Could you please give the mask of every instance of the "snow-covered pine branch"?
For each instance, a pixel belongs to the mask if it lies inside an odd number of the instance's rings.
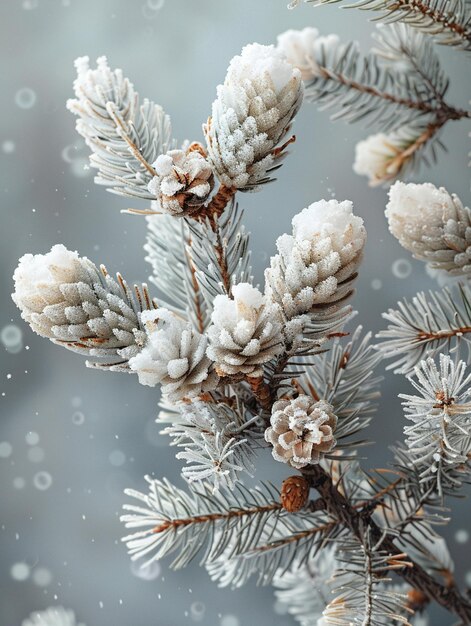
[[[98,58],[96,69],[90,69],[88,57],[82,57],[76,60],[77,77],[74,83],[75,98],[68,101],[67,106],[70,111],[79,116],[76,125],[77,131],[85,140],[92,152],[90,159],[91,165],[99,171],[95,179],[96,184],[106,185],[109,191],[126,196],[132,196],[153,201],[155,197],[148,189],[148,184],[156,174],[152,165],[160,154],[167,152],[173,145],[170,118],[166,115],[161,107],[146,99],[140,105],[139,97],[132,84],[123,74],[120,69],[111,70],[105,57]]]
[[[405,416],[409,423],[404,429],[411,462],[415,466],[430,502],[438,498],[442,500],[446,494],[456,495],[465,483],[471,482],[471,373],[467,372],[465,361],[454,362],[448,355],[441,354],[438,366],[432,358],[421,362],[415,369],[415,376],[408,378],[420,395],[415,396],[402,394]]]
[[[394,623],[410,626],[408,619],[414,612],[407,607],[407,596],[390,587],[390,574],[396,569],[404,567],[404,553],[395,555],[383,550],[380,544],[373,542],[368,529],[366,527],[361,541],[351,538],[343,538],[339,546],[336,557],[340,567],[334,575],[332,587],[336,597],[330,601],[318,623],[319,626],[349,626],[354,623],[363,624],[373,624],[377,626],[390,626]]]
[[[250,261],[249,236],[242,223],[243,212],[233,198],[222,215],[214,219],[211,224],[208,220],[197,222],[188,220],[188,232],[186,252],[205,302],[205,306],[211,311],[215,297],[220,294],[225,295],[229,294],[233,285],[239,283],[252,283],[252,279]]]
[[[471,7],[467,0],[421,0],[365,0],[350,2],[344,2],[340,0],[304,0],[317,5],[337,3],[342,2],[344,8],[356,8],[373,11],[380,12],[380,16],[375,16],[375,21],[379,19],[387,23],[401,21],[415,29],[435,38],[438,43],[445,45],[457,46],[466,50],[471,50]]]
[[[68,250],[62,245],[55,245],[48,254],[27,254],[22,257],[14,274],[15,288],[12,298],[19,308],[22,316],[36,333],[62,346],[93,358],[87,365],[117,371],[129,371],[129,359],[136,355],[145,342],[145,331],[141,321],[141,312],[154,309],[157,305],[149,296],[146,285],[129,287],[119,273],[115,281],[102,265],[99,269],[88,259]]]
[[[167,481],[161,481],[148,478],[149,495],[132,490],[126,490],[127,495],[138,500],[138,504],[128,504],[124,506],[126,512],[121,519],[132,533],[123,539],[126,543],[132,559],[145,559],[143,567],[150,562],[172,555],[171,567],[176,568],[184,567],[195,558],[206,564],[216,562],[221,556],[225,559],[239,559],[238,567],[234,569],[235,580],[225,580],[226,584],[241,585],[253,574],[257,573],[260,579],[268,583],[281,566],[288,568],[299,553],[298,547],[303,555],[313,554],[316,548],[329,531],[337,525],[333,522],[320,524],[320,519],[326,516],[322,513],[311,513],[307,510],[289,514],[281,505],[279,492],[271,485],[263,483],[256,489],[249,489],[238,483],[233,491],[222,489],[214,493],[210,486],[203,484],[186,491],[177,488]]]
[[[404,299],[398,303],[398,309],[390,309],[382,315],[389,323],[387,329],[379,332],[377,338],[383,340],[376,346],[383,358],[395,360],[388,365],[388,369],[394,369],[395,373],[409,374],[420,361],[428,357],[432,357],[441,352],[455,353],[468,361],[471,357],[471,291],[467,284],[459,283],[433,292],[419,292],[411,301]]]
[[[288,31],[278,37],[278,47],[301,72],[305,83],[305,99],[333,112],[332,119],[343,119],[349,122],[366,121],[369,127],[376,126],[380,132],[359,143],[357,149],[354,170],[359,174],[368,176],[372,185],[387,183],[418,168],[420,164],[435,160],[437,147],[441,147],[440,130],[449,121],[470,117],[470,112],[454,108],[444,101],[448,86],[448,80],[441,66],[432,41],[423,34],[403,24],[392,24],[379,29],[375,37],[375,47],[365,56],[361,54],[358,45],[354,42],[343,44],[336,35],[319,36],[316,29],[307,28],[302,31]]]
[[[147,237],[144,249],[148,255],[144,259],[149,262],[152,268],[152,273],[149,280],[155,285],[159,303],[170,310],[190,320],[196,330],[200,333],[204,331],[209,321],[210,312],[204,298],[200,283],[196,277],[196,267],[194,258],[191,252],[194,240],[189,227],[190,222],[175,219],[172,215],[152,215],[147,217]],[[208,257],[213,253],[209,247],[201,253],[202,263],[209,262]]]
[[[273,580],[273,585],[276,589],[275,594],[278,602],[299,622],[300,626],[318,626],[324,610],[331,598],[331,579],[338,565],[335,555],[336,549],[335,545],[326,546],[312,559],[306,562],[296,561],[288,571],[277,573]]]
[[[182,468],[182,476],[190,482],[205,482],[212,485],[215,492],[222,486],[233,490],[241,472],[252,476],[255,470],[253,460],[255,450],[260,444],[261,434],[258,419],[248,414],[240,398],[236,395],[229,396],[225,402],[215,394],[215,400],[204,401],[195,401],[189,404],[183,403],[178,406],[179,413],[172,413],[170,420],[164,410],[158,422],[167,426],[160,432],[172,437],[172,444],[183,450],[175,456],[188,464]]]
[[[305,79],[305,96],[307,101],[317,103],[322,109],[334,109],[334,119],[342,118],[350,122],[361,120],[380,127],[384,131],[396,130],[406,124],[410,125],[426,116],[433,116],[442,101],[448,86],[448,81],[440,65],[437,54],[427,38],[400,25],[391,25],[376,32],[375,47],[366,56],[362,55],[356,42],[342,43],[336,35],[314,38],[304,53],[311,69],[310,76]],[[290,57],[290,39],[300,36],[296,32],[289,31],[278,38],[278,48]]]
[[[326,352],[309,358],[305,366],[300,362],[299,367],[305,371],[296,381],[296,386],[304,393],[309,393],[313,398],[323,399],[331,405],[337,418],[335,436],[337,441],[335,450],[348,450],[366,442],[362,441],[352,441],[351,438],[369,425],[376,410],[376,403],[380,396],[379,385],[382,379],[374,374],[381,357],[370,343],[371,333],[362,336],[362,327],[358,326],[349,338],[335,339]],[[349,457],[344,455],[338,459],[346,459]]]

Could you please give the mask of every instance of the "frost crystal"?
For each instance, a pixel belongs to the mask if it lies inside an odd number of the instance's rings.
[[[300,72],[289,64],[283,55],[272,46],[253,44],[245,47],[240,55],[233,58],[229,66],[224,84],[218,87],[217,96],[212,108],[212,116],[205,127],[209,158],[221,183],[227,187],[248,190],[268,181],[270,172],[282,157],[283,148],[276,148],[289,129],[290,124],[301,104],[303,92]]]
[[[265,272],[267,295],[280,304],[288,321],[315,308],[330,306],[347,297],[352,291],[352,282],[362,257],[362,253],[366,238],[366,232],[361,218],[354,215],[352,203],[348,201],[322,200],[311,205],[293,218],[293,235],[282,235],[277,241],[278,254],[271,258],[271,266]]]
[[[203,149],[197,144],[193,144],[188,150],[172,150],[165,154],[159,156],[153,165],[157,175],[151,181],[148,186],[150,192],[158,199],[160,207],[164,212],[179,216],[193,213],[201,207],[208,197],[213,187],[213,174],[211,166],[197,148]]]
[[[323,400],[317,401],[306,395],[301,395],[295,399],[289,400],[280,400],[274,403],[270,422],[271,426],[265,432],[265,440],[273,445],[272,454],[275,460],[285,463],[289,463],[292,467],[299,469],[311,464],[319,463],[322,454],[329,452],[335,447],[336,441],[333,434],[337,423],[337,418],[333,412],[333,407]]]
[[[48,254],[24,255],[14,273],[15,290],[12,297],[22,316],[39,335],[64,344],[68,348],[96,357],[122,356],[122,360],[108,366],[112,369],[126,367],[126,361],[138,351],[144,337],[134,303],[123,279],[119,284],[110,277],[104,269],[100,270],[88,259],[68,250],[62,245],[55,245]]]
[[[209,344],[207,354],[216,364],[216,369],[221,376],[240,375],[260,376],[262,372],[261,366],[273,358],[283,350],[283,346],[281,333],[282,329],[280,310],[278,305],[267,301],[259,290],[246,283],[242,283],[233,286],[232,291],[233,299],[223,295],[218,295],[214,301],[214,310],[211,317],[212,325],[208,330]]]
[[[416,184],[397,181],[391,188],[389,194],[389,202],[386,209],[390,232],[396,237],[402,246],[412,252],[415,258],[426,261],[431,269],[448,271],[451,275],[468,274],[471,270],[471,210],[464,206],[456,195],[451,195],[443,188],[437,188],[432,183]]]
[[[130,360],[129,365],[132,370],[137,372],[140,383],[151,387],[162,384],[162,393],[171,401],[177,401],[197,396],[203,392],[215,388],[217,381],[217,377],[211,370],[210,360],[205,355],[207,344],[207,338],[195,331],[191,325],[166,309],[162,308],[155,311],[146,312],[142,314],[142,320],[145,325],[147,334],[147,342],[143,350]]]

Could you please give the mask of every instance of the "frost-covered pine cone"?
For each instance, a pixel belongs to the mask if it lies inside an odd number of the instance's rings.
[[[271,266],[265,270],[266,288],[266,295],[281,305],[287,321],[318,308],[326,308],[347,297],[352,292],[352,283],[362,257],[363,248],[366,241],[366,233],[362,218],[354,215],[351,201],[322,200],[311,205],[292,219],[293,234],[280,236],[277,241],[278,254],[271,258]]]
[[[370,136],[358,143],[355,148],[355,157],[353,169],[356,174],[368,177],[370,186],[378,186],[395,180],[408,166],[412,155],[408,155],[406,150],[418,138],[406,132],[395,132],[390,134],[378,133]]]
[[[262,375],[262,365],[272,359],[283,350],[282,329],[280,309],[277,304],[267,301],[259,290],[246,283],[240,283],[232,287],[233,299],[224,295],[217,295],[214,301],[214,308],[211,318],[212,323],[207,332],[209,339],[208,356],[216,363],[216,370],[220,376],[247,375],[254,377]]]
[[[11,296],[21,312],[22,317],[36,333],[68,348],[95,357],[115,358],[116,362],[106,364],[111,369],[127,368],[127,361],[138,352],[146,337],[139,320],[139,313],[130,291],[118,274],[118,282],[111,278],[103,267],[99,270],[90,260],[66,249],[62,244],[53,246],[48,254],[27,254],[22,257],[14,273],[15,291]],[[149,308],[153,307],[144,284],[141,305]]]
[[[194,330],[191,324],[183,320],[165,308],[142,313],[142,321],[146,327],[147,341],[145,346],[129,363],[132,370],[137,372],[140,383],[151,387],[162,384],[162,393],[169,401],[173,402],[197,396],[204,392],[215,388],[217,384],[217,377],[211,367],[211,361],[206,355],[207,341],[206,336],[200,334]]]
[[[271,425],[265,432],[265,440],[273,445],[272,454],[275,460],[289,464],[295,468],[300,469],[310,464],[317,464],[324,453],[330,452],[336,445],[334,434],[337,422],[337,418],[333,412],[333,407],[328,403],[322,400],[317,401],[306,395],[301,395],[294,399],[281,399],[274,403],[270,420]]]
[[[453,276],[471,273],[471,210],[463,205],[459,198],[454,194],[449,194],[445,188],[438,188],[430,183],[418,184],[398,182],[391,187],[386,212],[390,231],[398,240],[401,245],[412,253],[414,257],[428,263],[429,267],[436,270],[444,270]]]
[[[84,624],[76,622],[76,619],[73,611],[67,610],[60,606],[56,607],[50,607],[43,611],[33,612],[27,619],[22,622],[22,626],[84,626]]]
[[[276,149],[289,129],[290,124],[302,103],[303,89],[300,71],[292,66],[274,46],[252,44],[243,48],[241,55],[232,59],[223,85],[218,86],[217,97],[212,106],[212,115],[204,129],[207,142],[208,156],[221,183],[226,187],[247,190],[253,189],[270,179],[269,173],[279,162],[283,155],[283,147]]]
[[[286,56],[287,59],[292,65],[300,70],[303,81],[308,82],[321,75],[320,66],[321,59],[332,53],[342,48],[338,35],[332,34],[325,36],[319,36],[318,29],[311,27],[307,27],[301,30],[288,30],[281,34],[277,38],[277,49]]]
[[[177,216],[189,215],[199,210],[207,199],[214,186],[214,178],[212,168],[210,164],[202,153],[202,147],[197,144],[193,144],[186,150],[172,150],[158,157],[153,166],[157,174],[150,182],[148,186],[149,190],[157,199],[162,210],[167,213]]]

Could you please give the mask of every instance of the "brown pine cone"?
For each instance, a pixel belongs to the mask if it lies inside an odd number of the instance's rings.
[[[280,497],[283,508],[289,512],[297,512],[305,505],[308,499],[310,489],[308,481],[303,476],[295,475],[296,476],[291,476],[284,480],[282,484],[281,493]]]

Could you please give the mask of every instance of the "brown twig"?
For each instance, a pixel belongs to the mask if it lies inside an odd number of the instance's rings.
[[[215,513],[163,521],[160,525],[154,527],[152,532],[156,534],[163,532],[171,528],[175,530],[179,528],[198,523],[203,523],[252,515],[281,509],[282,507],[281,503],[273,503],[269,505],[256,507],[245,509],[230,510],[224,513]]]
[[[202,310],[200,297],[201,293],[200,287],[198,281],[196,277],[196,269],[192,259],[190,251],[186,249],[185,253],[187,260],[188,266],[190,270],[194,297],[195,309],[197,321],[198,329],[200,333],[204,333],[204,315]],[[191,238],[189,238],[188,243],[188,247],[191,248],[192,242]]]
[[[217,224],[217,220],[222,214],[224,210],[235,194],[237,190],[234,188],[229,188],[221,184],[217,192],[206,206],[202,208],[193,215],[191,217],[199,221],[203,221],[209,219],[211,225],[214,231]]]
[[[272,400],[272,394],[269,386],[264,379],[263,376],[259,376],[255,377],[251,376],[247,376],[246,379],[250,387],[255,398],[261,407],[266,411],[271,412]]]

